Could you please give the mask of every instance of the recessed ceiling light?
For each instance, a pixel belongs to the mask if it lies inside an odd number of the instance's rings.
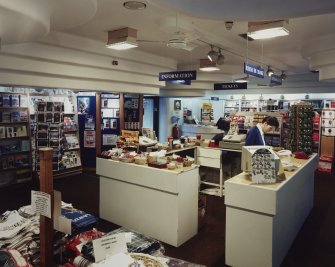
[[[128,1],[124,2],[123,6],[128,9],[135,10],[141,10],[145,9],[147,5],[145,3],[138,1]]]

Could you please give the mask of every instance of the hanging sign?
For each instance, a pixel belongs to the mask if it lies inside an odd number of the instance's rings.
[[[282,85],[282,80],[279,76],[272,74],[274,75],[271,75],[270,81],[270,85]]]
[[[190,71],[185,71],[167,72],[160,72],[159,75],[159,81],[165,81],[184,80],[196,80],[196,71],[194,70]]]
[[[214,86],[214,90],[228,90],[243,89],[247,89],[247,82],[244,82],[240,83],[215,83]]]
[[[264,78],[264,70],[263,68],[259,66],[255,66],[251,64],[247,63],[244,63],[244,73],[249,74],[249,75],[261,78]]]
[[[211,100],[214,101],[219,101],[219,97],[211,97]]]
[[[191,80],[174,80],[172,81],[167,81],[167,83],[172,84],[187,85],[191,85]]]

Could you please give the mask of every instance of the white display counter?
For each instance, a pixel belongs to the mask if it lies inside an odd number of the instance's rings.
[[[287,179],[280,183],[268,185],[252,185],[250,180],[244,172],[224,182],[225,192],[226,216],[226,264],[230,266],[241,267],[280,266],[281,263],[305,220],[313,206],[314,182],[314,173],[317,167],[317,155],[313,154],[308,160],[300,160],[294,159],[294,161],[300,163],[302,166],[294,172],[285,172]]]
[[[190,124],[182,124],[181,129],[181,135],[185,136],[189,136],[193,137],[197,135],[198,134],[200,134],[202,138],[206,139],[210,139],[214,137],[216,134],[223,133],[223,131],[219,129],[215,126],[209,126]]]
[[[116,224],[138,232],[177,247],[197,234],[198,222],[198,192],[199,180],[197,167],[184,168],[182,172],[158,169],[130,163],[124,163],[107,159],[97,158],[97,174],[100,175],[100,217]]]

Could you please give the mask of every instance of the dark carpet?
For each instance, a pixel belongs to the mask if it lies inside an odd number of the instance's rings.
[[[315,182],[315,190],[314,207],[304,224],[288,253],[281,266],[284,267],[331,267],[335,266],[335,175],[316,173]],[[182,259],[210,267],[221,267],[225,266],[225,213],[224,198],[212,196],[206,196],[206,211],[203,223],[197,235],[179,247],[177,248],[164,244],[165,250],[165,254],[169,256]],[[91,174],[82,174],[54,180],[54,186],[55,190],[61,191],[63,201],[71,203],[77,208],[97,216],[99,215],[99,178]],[[2,213],[7,210],[18,209],[20,206],[29,204],[30,200],[30,188],[23,185],[9,189],[1,189],[0,194],[0,212]],[[100,219],[99,228],[104,231],[111,231],[118,227],[118,226]]]

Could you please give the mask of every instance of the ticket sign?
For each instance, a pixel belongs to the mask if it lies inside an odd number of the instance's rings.
[[[249,74],[249,75],[261,78],[264,78],[264,69],[262,67],[253,65],[249,63],[244,63],[244,73]]]
[[[185,71],[167,72],[160,72],[159,75],[159,81],[165,81],[184,80],[196,80],[196,71],[194,70],[190,70],[192,71]]]
[[[214,90],[234,90],[243,89],[247,89],[247,82],[244,82],[240,83],[215,83],[214,86]]]

